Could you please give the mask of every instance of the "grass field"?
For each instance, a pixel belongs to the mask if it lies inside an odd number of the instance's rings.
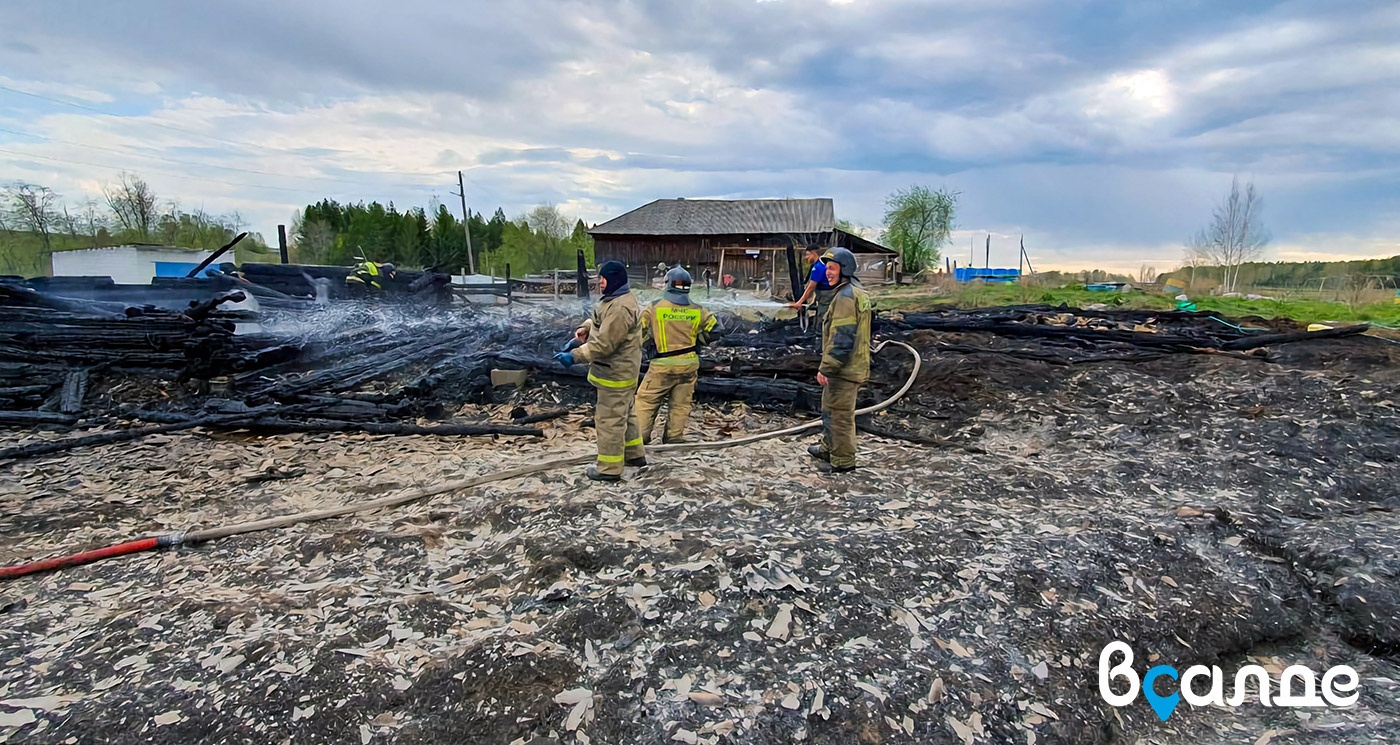
[[[948,304],[964,307],[979,307],[1039,303],[1080,307],[1100,303],[1122,307],[1167,310],[1175,307],[1176,302],[1168,295],[1134,290],[1127,293],[1090,292],[1079,287],[1043,288],[1014,285],[989,285],[975,284],[946,288],[933,285],[877,291],[877,303],[881,309],[915,311]],[[1384,326],[1400,326],[1400,305],[1391,301],[1352,306],[1345,303],[1308,299],[1251,300],[1203,296],[1193,299],[1199,310],[1216,311],[1228,317],[1260,316],[1266,318],[1289,318],[1306,323],[1345,322],[1365,321]]]

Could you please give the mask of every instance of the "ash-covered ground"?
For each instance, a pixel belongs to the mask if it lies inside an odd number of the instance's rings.
[[[1064,365],[1065,340],[1008,339],[991,333],[900,330],[896,321],[884,331],[921,349],[925,366],[908,397],[868,422],[857,473],[825,476],[803,452],[807,440],[777,439],[722,450],[659,454],[620,485],[591,484],[577,467],[438,497],[404,507],[111,561],[0,584],[0,741],[19,743],[217,742],[222,743],[1090,743],[1400,743],[1398,505],[1400,498],[1400,346],[1371,336],[1281,344],[1264,355],[1175,353]],[[532,385],[494,404],[463,404],[462,415],[506,421],[510,410],[574,406],[576,413],[544,424],[544,438],[464,438],[196,430],[16,462],[0,471],[0,565],[71,552],[152,532],[207,527],[359,501],[591,449],[579,388],[543,369]],[[1360,701],[1350,709],[1180,706],[1164,724],[1143,700],[1116,710],[1098,696],[1098,654],[1113,639],[1132,645],[1139,674],[1152,664],[1221,666],[1230,678],[1242,664],[1262,664],[1276,681],[1285,667],[1351,665],[1361,674]],[[691,424],[696,438],[722,438],[787,426],[809,414],[768,411],[711,397]],[[753,386],[799,382],[812,351],[769,344]],[[882,351],[870,397],[888,396],[910,369],[899,349]],[[731,375],[744,353],[738,343],[712,351]],[[5,445],[35,437],[12,430]]]

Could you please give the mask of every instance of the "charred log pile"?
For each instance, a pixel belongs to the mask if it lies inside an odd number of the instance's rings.
[[[592,398],[584,365],[561,369],[551,356],[569,338],[577,315],[543,309],[501,312],[472,309],[431,315],[369,303],[343,303],[334,311],[299,311],[290,326],[265,313],[263,332],[240,334],[219,307],[242,298],[241,291],[224,293],[179,312],[54,296],[28,288],[0,287],[0,425],[60,428],[136,420],[130,435],[203,426],[271,431],[364,431],[391,434],[541,434],[520,422],[487,422],[480,415],[482,405],[514,403],[522,419],[534,410],[583,409]],[[1365,324],[1309,333],[1280,321],[1268,327],[1241,325],[1208,313],[1087,310],[1046,305],[879,315],[874,335],[911,341],[929,359],[988,356],[1054,366],[1147,361],[1182,353],[1240,355],[1265,363],[1279,344],[1361,333]],[[818,329],[802,330],[795,321],[754,322],[725,318],[726,334],[705,351],[697,397],[704,402],[740,402],[766,410],[809,413],[819,410],[821,391],[813,376],[820,359]],[[862,404],[879,397],[904,381],[910,363],[899,355],[878,356]],[[921,416],[918,390],[937,389],[938,365],[928,365],[910,403],[902,404],[906,416]],[[511,387],[493,385],[493,370],[524,371],[532,385]],[[925,442],[927,434],[866,423],[873,431]],[[155,393],[117,389],[144,380],[161,384]],[[20,458],[34,451],[13,447],[2,455]],[[288,272],[285,290],[300,290]]]
[[[220,305],[245,299],[241,292],[226,293],[208,301],[193,303],[182,312],[54,296],[11,284],[0,284],[0,410],[0,419],[45,424],[72,424],[83,410],[94,375],[144,375],[179,380],[207,377],[236,366],[264,361],[268,342],[234,335],[235,320],[219,311]]]

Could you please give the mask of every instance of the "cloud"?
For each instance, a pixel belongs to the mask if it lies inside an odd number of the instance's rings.
[[[0,91],[0,130],[0,152],[3,178],[39,181],[76,197],[124,169],[142,173],[163,193],[218,210],[239,209],[266,235],[303,205],[320,198],[392,200],[400,206],[447,198],[461,168],[472,207],[515,214],[546,200],[595,222],[661,196],[833,196],[842,217],[877,225],[886,193],[917,182],[962,191],[961,228],[1027,237],[1027,247],[1047,262],[1166,260],[1204,219],[1235,173],[1255,180],[1266,198],[1268,222],[1288,250],[1337,250],[1343,243],[1387,249],[1400,181],[1400,8],[1386,2],[1189,3],[1189,7],[1022,0],[971,2],[751,0],[471,4],[403,0],[390,12],[365,0],[329,5],[233,0],[213,10],[139,0],[114,6],[55,0],[14,9],[0,33],[0,85],[45,96],[41,100]]]

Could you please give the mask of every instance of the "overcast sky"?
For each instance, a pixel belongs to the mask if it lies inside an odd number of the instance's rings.
[[[266,237],[318,198],[392,201],[402,208],[440,199],[456,210],[456,170],[465,170],[470,207],[514,215],[547,201],[592,224],[657,198],[834,197],[839,217],[878,227],[886,194],[913,183],[961,192],[953,257],[967,257],[970,238],[993,234],[993,264],[1015,265],[1017,238],[1045,268],[1171,268],[1237,173],[1263,194],[1274,260],[1400,255],[1400,2],[1288,2],[1165,0],[790,0],[481,2],[225,0],[217,4],[146,0],[113,3],[0,0],[0,179],[49,185],[75,204],[127,169],[144,177],[166,198],[214,212],[237,210]]]

